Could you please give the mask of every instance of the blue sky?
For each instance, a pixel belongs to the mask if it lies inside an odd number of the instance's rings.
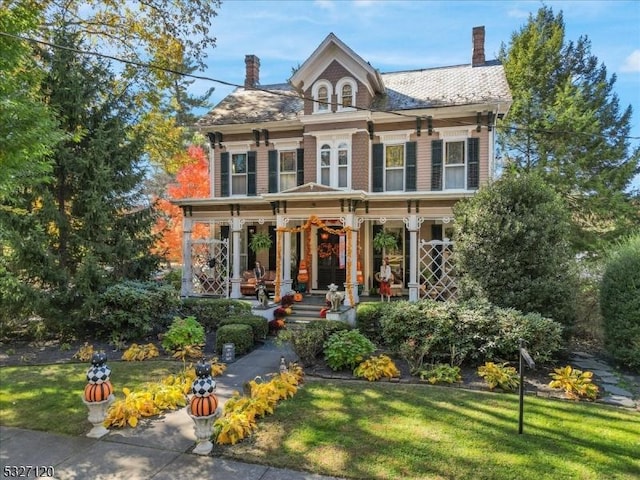
[[[255,54],[261,59],[260,80],[261,85],[284,82],[291,74],[292,68],[304,62],[331,31],[375,68],[383,72],[471,63],[471,31],[474,26],[484,25],[486,33],[485,50],[487,59],[496,58],[502,43],[508,44],[510,37],[526,23],[530,13],[535,14],[544,3],[537,1],[505,0],[501,1],[353,0],[260,0],[225,0],[212,26],[218,45],[210,51],[205,76],[243,85],[245,72],[244,58],[246,54]],[[634,109],[632,120],[632,145],[640,145],[640,1],[593,0],[571,1],[548,1],[544,2],[556,13],[563,12],[567,40],[577,40],[580,35],[587,35],[591,42],[591,51],[607,68],[608,74],[617,74],[615,89],[622,109],[631,104]],[[234,88],[198,81],[192,87],[192,94],[202,93],[211,86],[216,86],[211,99],[215,105]]]

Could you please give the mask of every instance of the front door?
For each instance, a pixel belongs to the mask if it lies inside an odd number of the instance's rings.
[[[318,230],[317,245],[318,267],[317,271],[318,287],[319,290],[327,290],[329,285],[333,283],[337,285],[342,289],[346,278],[346,272],[345,261],[346,257],[345,246],[346,237],[342,236],[342,243],[340,240],[341,235],[331,234],[322,230]]]

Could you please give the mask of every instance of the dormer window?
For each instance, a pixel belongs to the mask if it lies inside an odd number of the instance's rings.
[[[325,81],[320,81],[315,84],[313,89],[314,107],[314,113],[326,113],[331,110],[330,105],[332,92],[332,88],[330,83]]]
[[[357,83],[351,78],[346,77],[337,82],[338,107],[338,111],[347,111],[354,110],[355,104],[355,95],[357,92]]]

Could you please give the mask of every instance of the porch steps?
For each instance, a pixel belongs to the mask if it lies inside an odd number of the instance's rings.
[[[296,302],[292,307],[292,314],[286,317],[286,321],[288,328],[295,329],[302,329],[309,323],[320,319],[320,310],[322,306],[318,304],[307,303],[303,301],[304,302]]]

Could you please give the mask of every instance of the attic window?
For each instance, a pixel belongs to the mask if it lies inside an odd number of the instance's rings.
[[[337,83],[338,105],[338,111],[352,110],[354,109],[355,103],[354,99],[357,92],[357,83],[351,78],[346,77],[342,79]]]
[[[314,113],[325,113],[330,111],[330,104],[332,91],[331,84],[325,81],[320,81],[315,84],[313,88],[314,108]]]

